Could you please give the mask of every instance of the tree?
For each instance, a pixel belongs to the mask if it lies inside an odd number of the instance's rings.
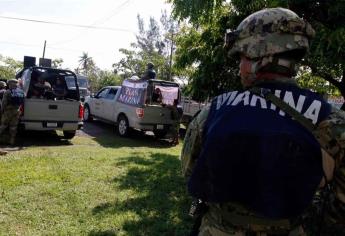
[[[10,57],[5,57],[1,55],[0,56],[0,79],[8,80],[11,79],[15,78],[16,72],[17,72],[23,67],[23,63],[20,61],[18,61]]]
[[[98,86],[97,84],[98,89],[99,89],[106,86],[112,86],[121,85],[123,81],[123,79],[117,74],[115,74],[109,71],[100,71],[98,81]]]
[[[225,59],[226,55],[221,56],[221,51],[222,39],[226,29],[234,30],[243,19],[250,14],[265,7],[286,7],[291,9],[309,21],[317,32],[316,36],[312,43],[309,57],[303,61],[303,68],[307,68],[307,75],[298,80],[303,85],[304,78],[311,82],[315,81],[315,90],[322,90],[329,82],[336,86],[344,97],[345,93],[345,83],[344,79],[345,73],[344,66],[345,46],[345,26],[344,22],[345,16],[345,2],[341,0],[322,1],[306,0],[234,0],[230,1],[220,0],[209,1],[205,0],[170,0],[173,5],[173,9],[174,16],[180,20],[184,20],[188,19],[184,32],[179,36],[176,63],[180,70],[194,68],[191,78],[189,91],[196,97],[204,98],[210,94],[212,95],[220,93],[223,89],[234,89],[239,85],[235,83],[225,83],[226,76],[229,76],[228,81],[236,77],[238,64],[232,59]],[[222,62],[225,67],[216,66]],[[317,78],[324,78],[323,82]],[[229,73],[225,76],[224,77],[224,73]],[[201,93],[198,91],[205,91]]]
[[[144,20],[139,15],[137,16],[139,33],[136,36],[136,42],[131,44],[131,49],[125,49],[123,48],[119,50],[124,56],[119,62],[113,64],[113,68],[117,73],[121,73],[125,77],[129,77],[135,74],[135,75],[142,76],[146,69],[146,64],[149,62],[154,62],[157,74],[157,78],[168,80],[172,78],[173,71],[171,70],[172,60],[172,55],[175,48],[174,36],[178,28],[176,23],[172,18],[168,16],[166,12],[162,12],[162,16],[159,23],[154,18],[150,18],[147,31],[145,28]]]
[[[89,56],[87,52],[83,52],[81,57],[80,55],[80,58],[79,63],[80,63],[77,69],[75,69],[75,71],[77,74],[81,74],[87,77],[88,77],[89,82],[91,91],[93,91],[97,90],[98,86],[98,81],[99,75],[98,75],[100,70],[96,65],[92,58],[92,57]]]
[[[341,0],[319,1],[303,0],[301,1],[293,0],[285,5],[297,13],[311,23],[317,33],[311,45],[310,55],[304,63],[304,65],[308,66],[311,70],[312,75],[323,78],[324,79],[339,89],[342,96],[345,97],[345,2]],[[343,104],[342,110],[345,108]]]
[[[198,21],[195,17],[190,19],[190,22],[184,24],[180,33],[177,37],[177,45],[175,69],[182,71],[185,69],[190,72],[189,84],[186,90],[195,100],[203,100],[221,93],[227,90],[240,88],[238,76],[238,66],[235,59],[228,58],[223,48],[224,40],[224,33],[228,27],[230,4],[226,4],[220,8],[215,8],[211,14],[206,14],[207,18],[202,18]]]
[[[62,58],[58,58],[53,60],[52,61],[52,68],[57,68],[55,69],[60,68],[62,67],[62,63],[64,62]]]
[[[82,55],[81,57],[80,55],[79,63],[80,63],[77,69],[76,68],[77,73],[84,74],[82,75],[88,76],[94,74],[98,69],[95,64],[92,58],[92,57],[89,56],[87,52],[83,52]]]

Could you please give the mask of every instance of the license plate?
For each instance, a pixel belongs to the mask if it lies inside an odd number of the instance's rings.
[[[164,125],[157,125],[157,130],[160,130],[164,129]]]
[[[53,127],[57,127],[57,123],[55,122],[47,122],[47,127],[51,127],[49,128]]]

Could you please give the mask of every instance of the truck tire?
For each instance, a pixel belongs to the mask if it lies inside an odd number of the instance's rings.
[[[164,138],[167,134],[167,130],[154,130],[153,132],[156,138],[160,139]]]
[[[124,115],[120,115],[117,122],[117,132],[119,135],[119,136],[123,137],[127,137],[129,135],[130,129],[128,120],[126,116]]]
[[[83,120],[89,122],[91,122],[93,119],[93,117],[92,117],[90,109],[88,105],[86,104],[84,107],[84,111]]]
[[[76,135],[76,131],[74,130],[72,131],[63,131],[63,135],[64,139],[71,139]]]

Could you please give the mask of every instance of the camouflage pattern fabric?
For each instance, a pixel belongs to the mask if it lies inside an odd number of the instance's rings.
[[[329,118],[321,122],[317,128],[314,134],[317,138],[321,146],[330,156],[334,158],[335,165],[334,170],[333,179],[331,183],[333,188],[330,192],[329,201],[325,211],[326,217],[325,215],[326,227],[331,224],[333,228],[342,228],[343,230],[341,235],[345,235],[345,157],[344,159],[345,151],[345,112],[343,111],[333,110]]]
[[[333,157],[335,162],[334,174],[332,184],[333,188],[330,195],[330,200],[325,208],[324,221],[319,221],[323,226],[324,235],[345,235],[345,146],[345,112],[334,109],[330,116],[319,124],[314,134],[317,138],[323,150]],[[256,215],[239,206],[229,209],[228,205],[209,205],[209,212],[204,216],[200,230],[200,235],[204,236],[213,235],[244,235],[248,232],[242,228],[231,225],[227,220],[224,212],[235,212],[242,215],[247,215],[254,216]],[[185,138],[181,154],[182,171],[187,179],[191,174],[202,147],[202,138],[203,128],[209,112],[209,107],[205,107],[201,112],[189,125]],[[298,228],[290,232],[290,235],[307,235]],[[266,231],[258,230],[261,235],[265,235],[264,233],[272,230],[268,227]],[[315,221],[310,223],[315,225]],[[315,232],[310,234],[315,236]]]
[[[302,236],[306,235],[302,227],[299,226],[295,227],[291,226],[289,220],[272,220],[261,218],[239,205],[229,203],[225,204],[209,204],[209,210],[203,218],[200,229],[199,236],[216,236],[220,235],[227,236],[238,236],[257,235],[276,236],[281,235],[298,236]],[[225,211],[233,212],[231,217]]]
[[[17,133],[17,129],[18,125],[20,112],[18,106],[15,106],[10,103],[11,96],[11,92],[12,91],[8,90],[4,93],[4,96],[2,102],[2,113],[0,131],[0,135],[4,132],[7,127],[9,127],[10,141],[9,139],[10,144],[14,144],[15,138]]]
[[[184,176],[188,178],[191,174],[195,164],[195,162],[199,155],[201,148],[201,143],[203,128],[207,118],[210,110],[210,106],[206,106],[191,122],[188,127],[185,137],[183,146],[181,154],[182,170]]]
[[[170,131],[173,137],[173,143],[179,144],[178,143],[179,132],[180,126],[180,115],[176,106],[173,105],[170,107],[171,111],[171,118],[173,121],[174,122],[171,126]]]
[[[265,57],[279,53],[299,49],[305,49],[309,48],[309,39],[314,36],[315,32],[310,25],[293,12],[287,9],[279,8],[273,8],[269,9],[264,9],[249,16],[237,27],[236,31],[227,33],[230,35],[226,40],[226,45],[231,48],[229,51],[229,55],[241,53],[252,59]]]

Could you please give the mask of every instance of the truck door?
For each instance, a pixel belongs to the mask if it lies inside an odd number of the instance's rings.
[[[106,96],[104,100],[103,110],[104,118],[110,121],[112,121],[114,116],[115,102],[115,97],[118,89],[116,88],[110,88],[110,89]]]
[[[111,88],[105,88],[101,90],[100,90],[94,98],[94,100],[91,109],[92,114],[99,117],[104,118],[103,109],[104,104],[106,96],[108,93],[110,89]]]

